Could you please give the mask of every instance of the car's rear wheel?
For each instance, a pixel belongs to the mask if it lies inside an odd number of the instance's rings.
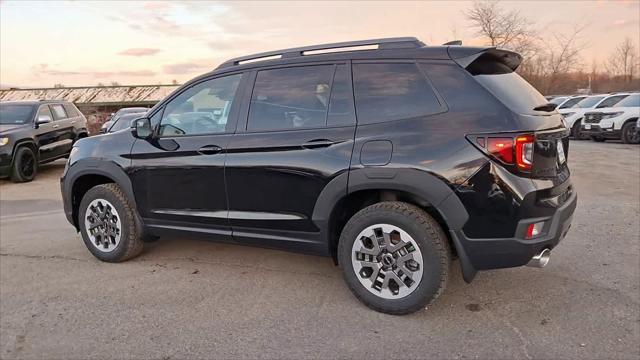
[[[84,196],[81,202],[78,213],[78,220],[83,241],[90,252],[100,260],[108,262],[119,262],[127,260],[139,254],[143,248],[143,242],[140,237],[141,231],[141,226],[131,205],[118,185],[113,183],[98,185],[90,189]]]
[[[360,211],[349,220],[341,234],[338,251],[339,261],[345,280],[356,297],[369,307],[380,312],[399,315],[411,313],[424,308],[438,297],[445,288],[449,270],[451,254],[446,236],[435,220],[420,208],[406,203],[398,202],[382,202],[368,207]]]
[[[625,124],[622,128],[622,133],[621,140],[625,143],[632,144],[636,144],[640,143],[640,134],[636,130],[636,121],[632,121],[634,122],[629,122]]]
[[[15,182],[28,182],[34,180],[38,167],[37,157],[31,148],[27,146],[22,146],[17,149],[15,154],[11,176],[11,180]]]

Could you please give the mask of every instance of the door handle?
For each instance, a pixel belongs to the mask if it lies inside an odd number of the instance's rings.
[[[222,148],[218,146],[212,145],[208,145],[200,148],[197,152],[202,155],[212,155],[220,153],[222,150]]]
[[[335,142],[327,139],[316,139],[307,142],[302,145],[302,147],[306,149],[310,149],[325,148],[335,144]]]
[[[52,128],[58,128],[59,126],[59,124],[54,124],[53,123]]]

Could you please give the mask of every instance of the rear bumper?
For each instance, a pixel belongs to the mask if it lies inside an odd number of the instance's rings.
[[[581,133],[588,136],[601,137],[603,138],[618,139],[621,137],[621,130],[616,130],[612,128],[605,129],[596,124],[589,124],[591,129],[587,129],[583,123],[581,126]]]
[[[547,248],[552,249],[565,237],[571,225],[573,214],[577,205],[577,196],[574,191],[569,198],[553,215],[548,217],[524,219],[519,222],[516,232],[516,237],[510,238],[477,239],[468,238],[462,230],[451,231],[451,238],[465,250],[463,255],[475,271],[493,269],[515,267],[526,265],[532,257]],[[546,221],[545,228],[541,236],[531,239],[525,239],[526,228],[529,224],[540,221]],[[465,280],[470,281],[466,275]]]

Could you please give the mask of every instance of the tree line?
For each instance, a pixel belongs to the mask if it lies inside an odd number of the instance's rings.
[[[501,7],[499,1],[477,1],[464,14],[477,35],[485,39],[486,45],[495,46],[517,52],[523,56],[523,61],[516,71],[541,92],[546,95],[555,94],[572,94],[581,89],[590,89],[592,93],[634,90],[640,90],[640,57],[637,49],[630,38],[623,39],[604,63],[600,65],[594,60],[586,71],[582,54],[587,45],[582,35],[588,24],[577,22],[568,32],[545,34],[537,29],[533,22],[516,10],[507,10]]]

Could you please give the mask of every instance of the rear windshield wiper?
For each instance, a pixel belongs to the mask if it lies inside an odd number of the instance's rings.
[[[557,105],[558,104],[550,103],[545,103],[547,104],[540,105],[533,108],[534,111],[543,111],[550,112],[556,109]]]

